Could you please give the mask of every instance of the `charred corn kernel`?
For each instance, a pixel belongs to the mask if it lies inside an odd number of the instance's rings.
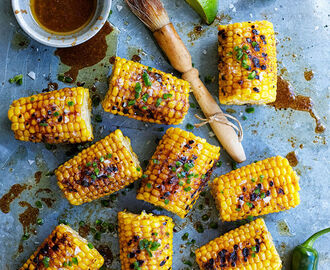
[[[98,251],[75,231],[68,226],[60,224],[54,230],[36,251],[20,269],[21,270],[28,270],[47,269],[51,270],[62,269],[97,270],[103,265],[104,261],[103,257],[99,253]]]
[[[24,97],[14,101],[11,105],[8,112],[8,117],[12,124],[12,129],[15,135],[15,138],[22,141],[43,142],[54,144],[55,143],[79,143],[93,140],[92,126],[90,119],[91,102],[89,96],[89,90],[81,87],[75,88],[66,88],[59,90],[43,93],[29,97]],[[82,103],[79,107],[74,105],[78,102]],[[73,129],[74,125],[78,129]]]
[[[200,138],[189,132],[176,128],[169,128],[159,144],[154,154],[149,162],[147,169],[142,178],[141,187],[138,192],[137,199],[146,201],[161,207],[176,214],[182,218],[186,216],[196,201],[202,189],[206,186],[212,172],[215,162],[220,156],[220,148],[207,143],[205,139]]]
[[[115,114],[124,115],[139,120],[162,124],[178,124],[182,122],[189,109],[189,92],[190,90],[189,83],[164,72],[145,66],[139,63],[116,57],[116,58],[109,84],[109,89],[102,104],[105,111]]]
[[[211,191],[214,198],[222,220],[225,221],[233,221],[246,218],[250,216],[257,216],[289,209],[296,206],[300,203],[299,192],[299,178],[296,173],[289,164],[288,160],[280,156],[269,158],[232,171],[215,179],[211,185]]]
[[[156,216],[143,212],[139,215],[138,215],[124,211],[118,213],[118,226],[120,250],[121,269],[124,270],[138,269],[145,270],[165,270],[172,269],[173,241],[172,243],[174,223],[171,218],[166,216]]]
[[[124,136],[118,128],[117,130],[88,148],[84,150],[76,156],[59,167],[55,172],[59,186],[70,203],[74,205],[79,205],[102,197],[113,193],[132,183],[142,176],[142,170],[137,157],[131,147],[129,138]]]
[[[277,270],[281,269],[281,260],[272,240],[272,236],[268,231],[265,223],[263,219],[260,218],[253,221],[227,233],[213,240],[207,244],[195,250],[196,260],[201,270],[218,269],[239,269],[243,270],[260,269],[266,269]]]
[[[276,47],[275,36],[272,23],[265,21],[250,22],[236,23],[228,25],[220,25],[218,28],[218,37],[219,45],[218,49],[219,57],[219,95],[220,103],[225,104],[237,104],[237,105],[249,103],[256,104],[262,104],[274,102],[276,98],[277,84],[277,70]]]

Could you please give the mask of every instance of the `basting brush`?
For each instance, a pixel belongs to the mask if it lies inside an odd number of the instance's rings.
[[[168,58],[172,66],[177,70],[182,73],[182,78],[189,82],[192,88],[193,94],[207,119],[198,118],[204,122],[197,125],[198,127],[208,122],[222,145],[229,155],[237,162],[242,162],[246,160],[245,153],[241,143],[243,135],[242,128],[237,119],[229,115],[223,113],[218,105],[207,89],[199,78],[199,73],[197,69],[192,66],[191,56],[170,20],[164,7],[160,0],[126,0],[127,4],[135,15],[152,31],[155,38],[161,48]],[[226,118],[234,119],[238,123],[239,129]],[[237,136],[235,129],[240,132]]]

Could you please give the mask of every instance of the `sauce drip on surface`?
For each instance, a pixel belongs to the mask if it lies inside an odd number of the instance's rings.
[[[26,207],[26,209],[23,213],[19,214],[19,220],[23,227],[24,234],[25,232],[26,234],[29,230],[30,229],[30,225],[35,225],[39,214],[39,210],[38,208],[32,207],[32,205],[25,201],[22,201],[18,204],[22,207]]]
[[[306,96],[299,95],[295,95],[290,84],[285,80],[279,76],[277,78],[277,97],[275,102],[268,104],[273,106],[277,109],[287,109],[289,108],[294,110],[303,111],[309,112],[310,116],[315,119],[316,124],[315,133],[321,133],[325,131],[325,126],[321,122],[321,120],[315,111],[313,102],[311,98]]]
[[[47,31],[51,33],[70,34],[78,31],[85,27],[91,20],[95,12],[97,4],[97,0],[31,0],[31,10],[34,18],[37,22],[40,25]]]
[[[287,160],[288,160],[290,165],[293,167],[297,166],[298,162],[297,156],[296,155],[294,151],[290,152],[286,155]]]
[[[0,200],[0,210],[4,213],[9,213],[10,209],[10,205],[27,187],[27,185],[14,184],[10,189],[8,193],[4,194]]]
[[[72,68],[69,71],[65,72],[65,76],[71,77],[74,80],[76,80],[79,70],[83,68],[92,66],[96,64],[102,60],[106,56],[107,48],[106,36],[110,34],[113,29],[107,21],[102,28],[94,37],[87,41],[79,45],[69,48],[60,48],[55,51],[55,55],[59,56],[62,63]]]

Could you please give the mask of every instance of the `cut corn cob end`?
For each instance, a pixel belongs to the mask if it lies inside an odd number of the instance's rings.
[[[8,119],[12,122],[11,127],[15,134],[15,138],[22,141],[43,142],[52,144],[59,143],[79,143],[94,140],[92,129],[90,112],[91,110],[91,101],[89,97],[89,90],[81,87],[75,88],[66,88],[59,90],[39,94],[28,97],[24,97],[14,101],[10,106],[8,113]]]
[[[166,216],[157,216],[143,212],[139,215],[138,215],[124,211],[118,213],[118,226],[120,250],[121,270],[138,269],[144,270],[153,269],[162,269],[166,270],[171,269],[172,265],[173,247],[173,232],[174,224],[171,218]]]
[[[287,159],[280,156],[269,158],[232,171],[215,179],[211,185],[211,191],[214,198],[222,220],[225,221],[233,221],[247,218],[251,216],[257,216],[286,210],[295,207],[300,204],[299,189],[299,178],[290,165]]]
[[[104,110],[112,113],[127,116],[138,120],[162,124],[178,124],[182,122],[189,109],[189,94],[190,88],[188,82],[156,69],[145,66],[139,63],[116,57],[109,83],[109,89],[102,103]]]
[[[195,251],[197,262],[201,270],[218,269],[268,269],[277,270],[281,269],[282,265],[280,257],[276,250],[275,246],[272,240],[272,236],[268,231],[265,223],[263,219],[260,218],[253,221],[227,233],[213,240]]]
[[[139,161],[131,146],[129,138],[124,136],[118,128],[117,130],[88,148],[84,150],[76,156],[59,167],[55,172],[58,182],[59,187],[63,191],[65,196],[71,204],[78,205],[109,195],[119,190],[132,183],[142,176],[142,170],[140,166]]]
[[[221,104],[233,104],[237,105],[248,104],[264,104],[276,101],[277,81],[277,71],[276,44],[274,31],[272,23],[265,21],[257,21],[255,22],[248,22],[236,23],[228,25],[219,25],[218,30],[218,35],[219,45],[218,49],[219,57],[219,99]]]
[[[220,148],[207,143],[205,139],[200,138],[189,132],[176,128],[169,128],[157,147],[155,152],[150,161],[146,171],[143,176],[141,183],[141,187],[138,192],[137,199],[146,201],[163,208],[176,214],[183,219],[186,216],[198,198],[200,193],[207,184],[216,161],[220,155]]]
[[[57,226],[49,236],[36,251],[20,269],[20,270],[53,269],[70,269],[93,270],[97,270],[104,264],[104,260],[97,250],[76,232],[68,226],[62,224]]]

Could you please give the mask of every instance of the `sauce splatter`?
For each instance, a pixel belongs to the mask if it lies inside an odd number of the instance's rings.
[[[113,261],[113,255],[111,249],[110,250],[109,246],[105,245],[101,245],[97,247],[97,249],[102,256],[103,256],[104,260],[104,266],[106,266],[107,267],[111,265]]]
[[[106,56],[107,48],[106,36],[110,34],[114,30],[107,21],[102,28],[94,37],[87,41],[79,45],[69,48],[60,48],[55,51],[55,55],[59,56],[62,63],[72,68],[63,75],[73,78],[73,80],[76,80],[79,71],[83,68],[92,66],[100,62]]]
[[[56,200],[51,198],[41,198],[42,201],[46,204],[48,208],[51,208],[53,204]]]
[[[298,162],[297,156],[296,155],[294,151],[290,152],[286,155],[286,157],[288,160],[290,165],[293,167],[297,166]]]
[[[0,200],[0,208],[3,213],[9,213],[10,209],[10,205],[27,187],[27,185],[14,184],[10,189],[8,193],[4,194]]]
[[[26,209],[23,213],[19,214],[19,220],[23,227],[24,234],[25,233],[27,233],[29,231],[30,225],[35,225],[39,214],[39,209],[37,208],[32,207],[28,202],[24,201],[20,201],[19,204],[22,207],[26,207]]]
[[[306,81],[310,81],[314,76],[314,74],[312,70],[310,70],[306,69],[304,72],[304,76],[306,80]]]
[[[58,84],[54,82],[49,82],[47,88],[43,89],[42,92],[47,92],[51,91],[58,90]]]
[[[86,224],[87,225],[84,225],[79,227],[79,235],[85,238],[89,235],[90,231],[90,226]]]
[[[207,29],[202,29],[204,28],[200,25],[195,25],[193,30],[188,33],[187,35],[189,38],[189,42],[195,41],[196,40],[200,38],[206,30]]]
[[[42,173],[41,171],[37,171],[34,176],[35,178],[35,182],[37,185],[40,181]]]
[[[42,188],[38,189],[35,193],[35,195],[36,195],[41,192],[45,192],[49,194],[49,193],[53,193],[51,192],[53,191],[48,188]]]
[[[110,64],[114,64],[115,62],[115,58],[117,57],[113,56],[109,58],[109,62]]]
[[[135,54],[134,54],[131,59],[132,61],[140,63],[141,61],[141,57],[139,55]]]
[[[311,98],[306,96],[299,95],[295,95],[290,84],[285,80],[279,76],[277,78],[277,97],[275,102],[268,104],[273,106],[277,109],[287,109],[289,108],[294,110],[303,111],[309,112],[310,116],[315,120],[316,124],[315,133],[321,133],[325,131],[325,127],[322,123],[321,120],[315,111],[313,102]]]
[[[279,220],[277,223],[277,229],[280,235],[285,236],[293,236],[294,234],[293,235],[288,224],[286,221],[287,220]]]

